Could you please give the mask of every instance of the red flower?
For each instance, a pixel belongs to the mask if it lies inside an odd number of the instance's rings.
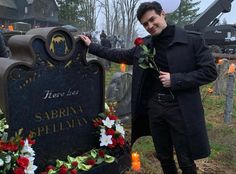
[[[13,174],[25,174],[24,169],[22,167],[19,167],[15,168],[13,172],[15,173]]]
[[[88,159],[86,163],[88,164],[86,165],[95,165],[96,161],[93,159]]]
[[[68,168],[66,166],[62,165],[59,170],[59,174],[67,174],[68,170]]]
[[[134,44],[137,46],[144,44],[144,40],[141,38],[139,37],[135,39]]]
[[[117,116],[113,115],[108,115],[109,119],[112,120],[117,120],[119,118]]]
[[[93,120],[93,126],[96,128],[100,125],[102,124],[102,120],[100,119],[95,119],[97,120]]]
[[[111,148],[115,148],[117,144],[117,142],[115,138],[112,138],[112,144],[108,144],[108,147]]]
[[[112,135],[112,137],[115,133],[116,132],[112,129],[110,127],[108,130],[107,128],[106,134],[108,135]]]
[[[70,172],[70,174],[77,174],[77,170],[76,169],[72,169]]]
[[[78,162],[76,161],[75,161],[70,164],[74,167],[77,167],[78,166]]]
[[[28,142],[30,145],[34,145],[36,141],[31,139],[31,138],[28,137],[27,140],[28,138]]]
[[[100,157],[104,157],[105,153],[103,150],[99,150],[98,154]]]
[[[121,146],[119,147],[123,147],[125,143],[125,141],[123,137],[121,136],[120,135],[117,139],[117,143]]]
[[[42,172],[39,174],[48,174],[48,172]]]
[[[51,169],[54,170],[56,168],[54,166],[50,165],[49,164],[46,168],[46,172],[47,172]]]
[[[17,159],[17,164],[23,168],[24,169],[26,169],[28,167],[29,163],[29,159],[25,157],[21,156]]]
[[[21,139],[20,142],[20,146],[22,146],[23,148],[24,144],[24,140]]]
[[[2,146],[3,150],[7,151],[11,151],[14,152],[18,150],[18,145],[11,143],[5,143],[4,145],[3,143],[3,148]]]

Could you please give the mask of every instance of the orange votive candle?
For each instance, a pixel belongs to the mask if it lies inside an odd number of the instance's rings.
[[[126,72],[126,65],[122,63],[120,66],[120,70],[122,73]]]
[[[136,171],[140,171],[141,165],[140,161],[135,161],[137,162],[132,162],[132,170]]]
[[[132,153],[132,162],[136,162],[140,161],[140,158],[138,153],[137,152],[133,152],[135,153]]]

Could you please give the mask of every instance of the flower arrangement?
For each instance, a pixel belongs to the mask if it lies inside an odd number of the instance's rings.
[[[115,160],[117,155],[116,151],[120,151],[125,148],[125,138],[124,140],[125,133],[124,129],[119,120],[118,117],[113,114],[111,109],[105,103],[105,107],[106,113],[100,113],[99,116],[92,121],[93,126],[98,130],[100,148],[96,149],[93,149],[86,153],[80,156],[75,157],[67,156],[67,161],[56,160],[56,165],[54,166],[51,165],[47,167],[44,172],[41,172],[41,174],[77,174],[82,171],[88,171],[94,167],[104,162],[107,163],[113,163]]]
[[[8,126],[4,117],[0,121],[0,172],[1,174],[5,174],[9,173],[14,174],[34,174],[34,172],[37,168],[38,167],[34,165],[34,159],[35,153],[31,146],[35,143],[34,139],[33,141],[31,135],[27,138],[24,141],[21,136],[22,130],[22,128],[15,136],[15,137],[10,138],[10,140],[7,139],[7,134],[6,130]]]

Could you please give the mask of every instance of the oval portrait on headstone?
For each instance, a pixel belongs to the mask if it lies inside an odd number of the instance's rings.
[[[69,58],[72,52],[73,41],[71,36],[67,33],[63,31],[60,30],[60,31],[53,32],[49,40],[49,51],[52,57],[57,60],[63,60]]]

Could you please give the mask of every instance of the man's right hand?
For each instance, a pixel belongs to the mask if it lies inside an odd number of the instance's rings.
[[[88,46],[92,43],[91,42],[90,38],[85,35],[79,35],[80,38],[83,42],[84,40],[85,45]]]

